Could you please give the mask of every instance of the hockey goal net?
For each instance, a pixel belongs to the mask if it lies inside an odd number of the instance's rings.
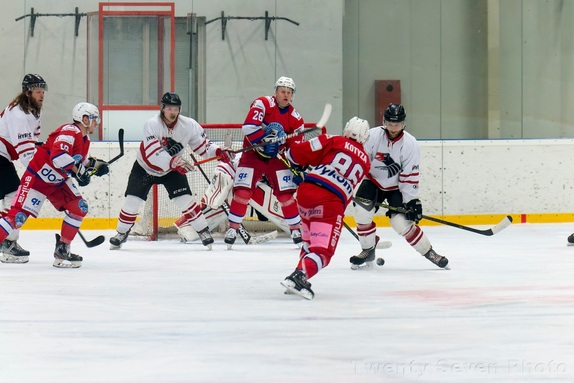
[[[146,237],[151,240],[173,237],[177,235],[177,230],[173,223],[181,216],[181,211],[177,207],[168,197],[167,193],[162,185],[154,185],[140,213],[139,218],[130,234]],[[229,146],[233,149],[241,149],[244,136],[240,124],[202,124],[207,137],[213,142],[222,147]],[[264,221],[251,206],[242,222],[249,232],[267,232],[275,230],[282,231],[276,225],[269,221]],[[190,187],[194,199],[199,202],[208,185],[208,181],[199,169],[187,174]],[[199,165],[207,177],[211,178],[218,161],[212,161]],[[186,149],[183,157],[190,162],[194,162]],[[227,228],[225,223],[214,232],[224,232]],[[315,124],[305,124],[308,128]]]

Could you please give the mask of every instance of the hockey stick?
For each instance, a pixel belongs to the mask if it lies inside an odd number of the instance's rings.
[[[243,224],[240,224],[240,229],[239,227],[238,232],[245,244],[254,244],[263,243],[275,238],[279,234],[275,231],[259,236],[252,236],[246,229]],[[200,165],[196,165],[199,170],[208,183],[208,184],[212,184],[209,178]],[[221,207],[225,214],[229,217],[229,207],[225,201]],[[192,152],[188,152],[193,161],[195,162],[195,158]]]
[[[478,229],[466,226],[452,222],[436,218],[430,216],[422,215],[422,218],[449,226],[464,230],[478,234],[486,236],[491,236],[503,230],[507,227],[511,225],[513,219],[511,216],[507,216],[504,218],[497,224],[491,228],[483,230]],[[407,210],[405,208],[397,207],[393,207],[389,205],[381,203],[377,203],[376,205],[394,211],[401,213],[407,213]],[[355,197],[354,200],[358,205],[365,206],[363,201],[357,197]]]
[[[120,128],[118,132],[118,141],[120,149],[120,153],[111,159],[107,162],[107,165],[109,165],[116,161],[124,155],[124,129]],[[90,173],[90,176],[93,176],[96,172],[97,174],[97,169],[94,168]]]
[[[278,138],[256,144],[236,150],[229,150],[229,152],[234,154],[241,153],[247,151],[252,150],[266,146],[270,144],[280,142],[284,140],[287,140],[300,135],[320,130],[324,127],[330,116],[332,109],[331,104],[327,103],[324,108],[323,113],[319,121],[314,127],[300,130],[293,133],[289,134],[282,138]],[[215,160],[219,160],[221,158],[217,155],[216,157],[206,158],[199,161],[195,161],[194,165],[198,165]]]
[[[81,232],[82,231],[78,230],[78,234],[86,246],[86,247],[90,248],[98,246],[104,242],[106,238],[102,235],[97,236],[97,237],[92,240],[88,241]]]

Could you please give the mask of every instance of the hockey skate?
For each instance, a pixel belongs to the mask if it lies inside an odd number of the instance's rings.
[[[233,228],[229,228],[226,233],[225,236],[224,241],[227,245],[227,249],[230,250],[235,242],[237,235],[237,230]]]
[[[308,300],[312,300],[314,297],[314,293],[311,289],[311,284],[307,280],[305,273],[301,270],[296,269],[292,274],[285,278],[286,279],[280,283],[287,289],[286,294],[295,294],[300,296]]]
[[[436,265],[441,268],[450,269],[447,267],[448,263],[448,259],[445,257],[440,255],[434,251],[431,246],[431,248],[428,252],[424,254],[425,259],[426,258]]]
[[[202,244],[208,248],[208,250],[212,250],[212,245],[214,242],[208,227],[206,227],[206,228],[198,232],[199,237],[202,242]]]
[[[377,235],[375,238],[375,244],[372,248],[364,249],[357,255],[350,257],[349,261],[351,262],[351,269],[355,270],[362,269],[366,269],[371,267],[376,255],[376,248],[380,239]]]
[[[28,255],[29,257],[30,252],[24,249],[15,241],[11,241],[7,239],[1,243],[2,249],[2,257],[0,257],[0,261],[3,263],[27,263],[29,260]]]
[[[60,241],[60,235],[56,233],[56,241],[57,241],[54,253],[54,259],[53,266],[59,268],[77,268],[81,267],[82,257],[76,254],[70,253],[70,244],[67,244]]]
[[[117,234],[113,237],[111,237],[109,241],[111,245],[110,246],[110,250],[114,250],[119,249],[121,248],[122,244],[126,242],[129,234],[131,230],[129,230],[125,233],[121,233],[117,232]]]
[[[574,246],[574,233],[570,235],[567,239],[567,245],[570,246]]]
[[[291,234],[290,236],[292,239],[294,244],[295,244],[300,248],[301,248],[303,240],[302,239],[302,235],[300,230],[298,229],[293,229],[295,230],[291,230]]]

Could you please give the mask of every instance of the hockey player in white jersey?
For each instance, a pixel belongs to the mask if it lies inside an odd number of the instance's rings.
[[[447,267],[448,259],[436,253],[426,235],[417,224],[422,218],[422,203],[418,197],[420,149],[416,138],[405,130],[406,111],[402,105],[390,103],[384,112],[383,125],[370,129],[369,140],[363,145],[372,163],[370,172],[358,189],[355,197],[354,208],[357,231],[362,249],[361,253],[350,258],[352,268],[358,268],[370,265],[375,258],[375,248],[379,239],[376,235],[376,226],[372,219],[378,209],[378,204],[386,200],[391,209],[387,212],[392,228],[399,234],[419,253],[441,268]]]
[[[206,219],[201,210],[200,205],[193,200],[186,173],[195,169],[193,165],[180,156],[187,146],[196,154],[200,156],[219,157],[223,161],[228,163],[231,159],[228,151],[211,142],[204,132],[203,128],[194,119],[180,115],[181,101],[178,95],[173,92],[167,92],[162,96],[160,112],[147,121],[144,127],[144,137],[129,177],[123,205],[119,215],[116,235],[110,239],[111,249],[119,249],[127,239],[130,231],[136,220],[140,206],[144,203],[153,184],[162,184],[166,189],[169,199],[173,201],[181,211],[187,223],[193,227],[198,233],[203,245],[211,249],[213,241]]]
[[[20,180],[13,162],[19,160],[22,165],[27,166],[35,151],[35,146],[41,132],[41,112],[47,84],[39,74],[26,74],[22,81],[22,91],[0,114],[0,173],[3,179],[0,185],[0,200],[2,198],[5,212],[9,209],[19,186]],[[1,243],[2,255],[0,261],[4,263],[28,263],[29,252],[21,247],[18,243],[20,229],[16,229]]]

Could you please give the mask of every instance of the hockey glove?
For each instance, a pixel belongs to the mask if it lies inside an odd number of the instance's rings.
[[[167,144],[168,146],[166,150],[172,157],[176,155],[183,150],[183,145],[170,137],[167,137]]]
[[[416,225],[423,218],[422,215],[423,215],[422,204],[420,200],[418,199],[414,199],[403,205],[404,206],[406,210],[405,215],[407,220],[413,221]]]
[[[219,148],[216,151],[216,156],[218,156],[222,162],[229,164],[232,162],[232,158],[229,152],[229,149],[225,149]]]
[[[85,187],[86,186],[90,183],[91,177],[89,170],[81,164],[77,164],[77,172],[73,174],[77,181],[79,186],[81,187]]]
[[[194,170],[194,166],[190,163],[185,160],[180,156],[174,156],[171,158],[170,165],[170,170],[175,171],[176,171],[181,174],[185,175],[186,173]]]
[[[391,156],[387,154],[385,154],[385,159],[384,157],[383,163],[387,166],[388,176],[390,178],[391,178],[400,172],[401,168],[401,166],[393,160]]]
[[[109,165],[106,161],[92,157],[89,157],[88,160],[87,171],[89,172],[90,176],[95,175],[100,177],[105,175],[109,173]]]

